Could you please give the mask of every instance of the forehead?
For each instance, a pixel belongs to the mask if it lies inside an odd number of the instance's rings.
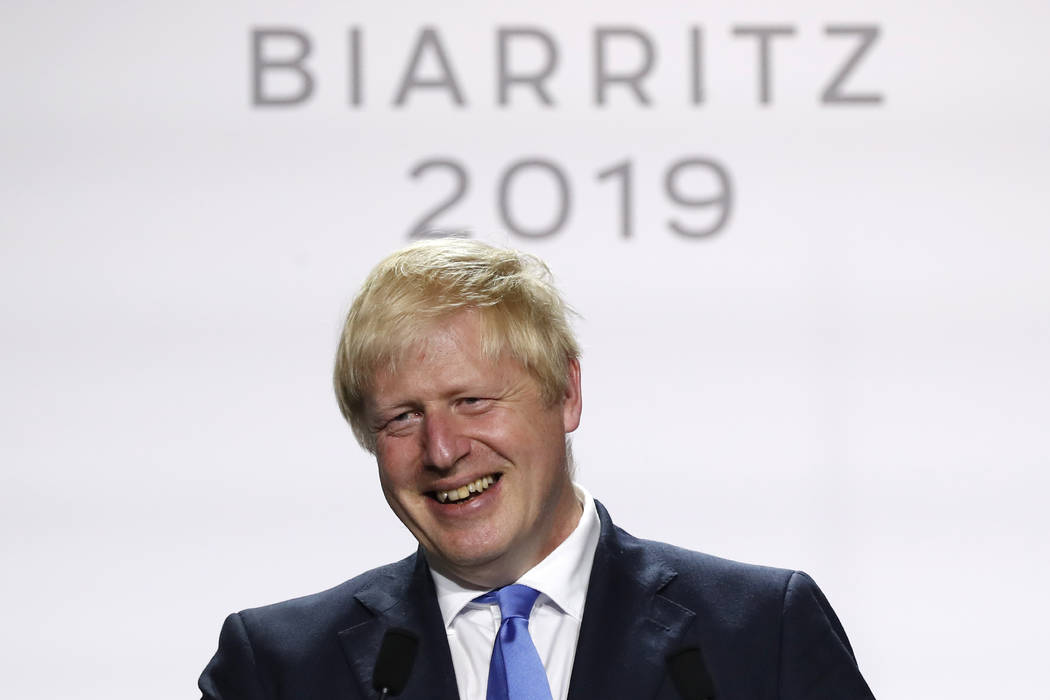
[[[393,354],[392,361],[399,369],[421,364],[449,363],[463,360],[480,364],[496,365],[497,358],[485,352],[483,325],[478,313],[472,310],[463,310],[451,315],[428,320],[419,324],[409,336],[403,340],[402,347]]]
[[[420,327],[398,352],[392,355],[389,362],[376,370],[373,393],[375,399],[396,399],[391,394],[408,394],[444,391],[454,392],[482,385],[487,387],[518,382],[530,377],[522,364],[506,351],[492,351],[486,348],[483,326],[478,314],[471,310],[465,310],[448,317],[430,321]]]

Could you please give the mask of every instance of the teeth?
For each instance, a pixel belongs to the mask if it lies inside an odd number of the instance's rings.
[[[434,494],[440,503],[454,502],[468,498],[471,494],[480,493],[485,490],[495,482],[494,476],[488,475],[455,489],[444,491],[439,491]]]

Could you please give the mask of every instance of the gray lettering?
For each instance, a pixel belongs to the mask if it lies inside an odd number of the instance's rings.
[[[825,33],[830,36],[854,34],[859,36],[860,40],[852,54],[833,77],[821,96],[822,103],[829,104],[881,104],[884,100],[882,93],[861,93],[845,94],[841,92],[843,85],[857,65],[866,54],[879,36],[880,28],[876,25],[830,25],[825,28]]]
[[[511,232],[524,237],[539,238],[554,235],[563,227],[571,209],[571,195],[567,178],[557,164],[547,160],[537,158],[520,160],[510,166],[505,172],[499,182],[499,213],[503,223]],[[557,185],[560,205],[557,214],[549,226],[525,230],[515,219],[510,209],[510,189],[514,178],[526,168],[536,168],[550,173]]]
[[[746,26],[738,26],[733,29],[733,34],[737,36],[745,36],[752,35],[758,37],[759,91],[759,103],[764,104],[769,104],[771,91],[770,84],[771,80],[770,51],[771,39],[775,36],[791,36],[795,34],[795,28],[789,25],[750,25]]]
[[[432,27],[425,27],[420,33],[402,79],[393,105],[401,108],[406,100],[410,89],[419,88],[439,88],[447,90],[454,103],[460,107],[464,106],[464,100],[436,29]],[[421,78],[417,74],[426,47],[430,48],[440,68],[440,78]]]
[[[622,238],[631,238],[633,233],[633,208],[632,179],[631,175],[632,166],[630,159],[601,171],[597,175],[597,180],[603,180],[619,175],[621,180],[620,195],[620,212],[621,234]]]
[[[349,36],[349,99],[352,106],[361,106],[363,101],[361,35],[359,27],[352,27]]]
[[[251,33],[252,55],[252,106],[288,106],[302,103],[312,95],[314,87],[313,77],[305,68],[303,63],[310,54],[312,49],[309,37],[301,31],[289,28],[272,28],[268,29],[253,29]],[[264,87],[264,72],[277,70],[290,71],[301,78],[298,91],[288,94],[277,96],[268,94]],[[265,45],[272,40],[295,42],[298,51],[291,57],[280,59],[266,57]]]
[[[696,209],[711,209],[716,212],[713,223],[706,227],[688,227],[676,220],[668,220],[668,226],[679,235],[689,238],[704,238],[714,235],[725,226],[729,219],[733,206],[733,190],[728,171],[719,163],[711,159],[701,158],[686,158],[674,162],[665,174],[664,186],[667,197],[680,206]],[[696,168],[707,171],[715,178],[718,190],[716,196],[708,197],[690,195],[681,191],[680,178],[687,170]]]
[[[690,32],[691,76],[691,100],[694,105],[702,104],[704,100],[703,69],[702,50],[703,45],[702,40],[702,31],[700,27],[691,27]]]
[[[434,227],[433,222],[437,217],[452,207],[463,198],[467,191],[469,182],[469,177],[465,168],[456,161],[448,159],[434,159],[424,161],[418,164],[410,171],[410,175],[413,179],[417,179],[431,169],[438,168],[449,170],[454,175],[454,185],[451,193],[448,197],[437,204],[409,228],[408,238],[423,238],[440,237],[447,234],[440,229]],[[466,235],[463,231],[457,231],[453,229],[453,233],[459,235]]]
[[[558,57],[557,46],[549,34],[539,29],[524,27],[508,27],[498,29],[497,42],[498,95],[498,105],[505,106],[509,101],[509,87],[513,84],[524,84],[532,86],[541,103],[546,106],[552,106],[553,102],[543,83],[557,67]],[[545,60],[541,69],[533,74],[512,74],[509,68],[509,46],[513,37],[529,37],[539,40],[545,50]]]
[[[641,87],[641,82],[652,69],[655,59],[655,49],[650,39],[640,30],[628,27],[604,27],[595,29],[594,53],[595,71],[595,102],[599,105],[606,105],[606,91],[608,86],[615,83],[623,84],[630,88],[640,104],[648,106],[652,102]],[[637,41],[643,52],[643,61],[641,66],[633,72],[612,75],[608,73],[607,66],[606,46],[607,40],[614,37],[631,38]]]

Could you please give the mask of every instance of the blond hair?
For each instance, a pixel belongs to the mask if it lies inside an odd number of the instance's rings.
[[[334,386],[340,409],[362,447],[374,452],[374,438],[365,418],[365,404],[379,370],[395,371],[398,358],[407,349],[420,342],[435,321],[469,308],[479,314],[483,354],[494,359],[507,352],[522,364],[537,381],[543,399],[554,404],[567,390],[569,360],[579,357],[579,348],[567,318],[571,311],[553,284],[549,267],[535,256],[463,238],[443,238],[416,243],[391,254],[373,269],[354,300],[347,316],[336,355]]]

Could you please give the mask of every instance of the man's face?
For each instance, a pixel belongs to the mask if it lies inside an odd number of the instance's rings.
[[[376,439],[376,452],[383,492],[392,509],[425,549],[431,567],[460,582],[489,588],[511,582],[550,553],[575,527],[581,512],[568,475],[565,435],[578,426],[581,408],[579,365],[574,359],[568,366],[568,389],[553,406],[543,400],[537,382],[518,361],[507,355],[492,361],[482,353],[477,314],[469,310],[433,324],[424,342],[405,351],[394,373],[380,372],[367,411]]]

